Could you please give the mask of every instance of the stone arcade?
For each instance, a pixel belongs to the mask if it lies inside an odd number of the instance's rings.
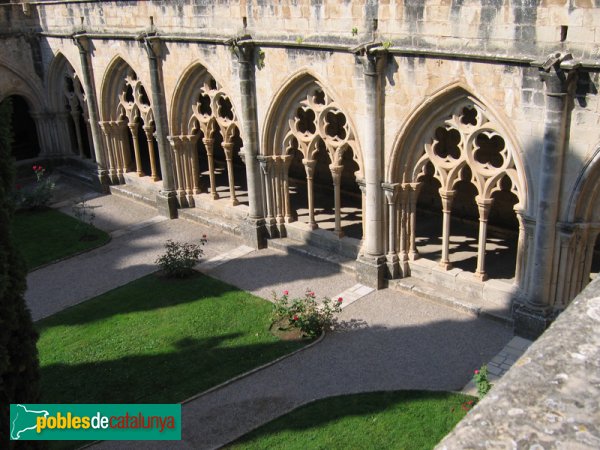
[[[445,295],[461,296],[513,318],[517,332],[530,337],[539,335],[598,271],[600,217],[600,109],[597,90],[600,67],[600,10],[593,1],[373,0],[305,0],[209,2],[204,0],[152,1],[74,1],[0,2],[0,99],[13,98],[16,141],[15,156],[19,164],[54,160],[71,167],[69,173],[93,181],[99,189],[143,198],[168,217],[184,216],[215,224],[240,235],[257,249],[283,241],[303,251],[324,250],[355,272],[359,281],[375,287],[431,285]]]

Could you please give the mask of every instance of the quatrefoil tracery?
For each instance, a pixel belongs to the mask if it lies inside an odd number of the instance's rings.
[[[206,74],[198,95],[196,103],[192,105],[192,113],[188,123],[188,131],[190,135],[196,135],[201,131],[205,138],[212,139],[214,133],[217,129],[221,132],[224,142],[232,142],[239,134],[238,121],[230,98],[212,76]]]
[[[127,119],[130,123],[134,123],[140,118],[146,126],[154,122],[153,114],[150,100],[146,91],[140,80],[138,80],[136,73],[132,71],[127,74],[124,80],[123,88],[119,96],[119,103],[117,107],[117,117],[123,120]]]
[[[316,160],[316,153],[323,143],[332,165],[342,165],[342,157],[347,148],[353,149],[353,158],[361,170],[362,168],[356,148],[356,140],[346,116],[336,104],[320,86],[313,85],[302,94],[295,108],[291,110],[288,120],[288,131],[283,137],[282,142],[279,148],[283,148],[285,153],[289,154],[292,150],[299,150],[307,161]]]
[[[448,191],[453,190],[457,182],[463,179],[463,172],[468,168],[471,173],[470,180],[476,187],[481,198],[489,200],[494,192],[507,188],[507,176],[511,184],[510,190],[522,201],[521,190],[513,155],[505,140],[497,130],[495,125],[478,106],[471,104],[464,104],[458,106],[451,115],[434,124],[433,136],[424,142],[424,151],[413,172],[413,180],[417,181],[425,176],[427,163],[431,163],[435,169],[433,175],[441,184],[441,188]]]

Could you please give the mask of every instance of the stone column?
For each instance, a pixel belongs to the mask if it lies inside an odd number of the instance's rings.
[[[445,190],[441,187],[439,191],[441,197],[443,217],[442,244],[442,251],[440,263],[440,266],[446,270],[450,270],[452,267],[449,257],[450,224],[452,204],[455,192],[452,190]]]
[[[363,71],[365,86],[365,112],[363,126],[364,135],[362,147],[363,151],[366,192],[365,218],[364,254],[360,255],[357,264],[357,275],[360,282],[378,289],[384,288],[384,277],[386,268],[383,244],[383,198],[381,186],[383,179],[382,125],[384,92],[381,76],[388,55],[371,53],[367,47],[359,58],[363,66]]]
[[[73,121],[76,137],[77,144],[77,148],[80,158],[84,158],[85,156],[83,148],[83,143],[80,122],[80,114],[75,105],[75,109],[72,105],[70,114]]]
[[[214,142],[213,139],[203,138],[203,142],[206,150],[209,170],[209,177],[210,183],[211,197],[214,201],[220,197],[216,189],[216,185],[214,167],[214,159],[213,146]]]
[[[156,182],[156,181],[160,180],[157,169],[156,162],[154,144],[154,138],[153,127],[144,125],[143,129],[145,133],[147,141],[149,156],[151,167],[151,176],[152,180]],[[173,181],[173,190],[175,189],[174,180]]]
[[[184,151],[184,143],[181,136],[170,136],[169,139],[173,153],[173,158],[175,174],[175,188],[177,197],[180,205],[184,206],[186,201],[185,194],[185,181],[183,173],[182,162]]]
[[[156,200],[158,212],[162,215],[172,219],[177,217],[177,201],[174,182],[173,168],[167,139],[168,128],[167,119],[167,110],[164,95],[164,88],[162,84],[161,45],[159,36],[146,34],[141,36],[141,38],[147,53],[150,73],[152,105],[155,120],[156,136],[161,169],[163,189],[157,195]]]
[[[129,122],[128,125],[132,138],[134,149],[135,160],[136,168],[136,172],[139,178],[140,177],[144,176],[142,169],[141,159],[139,145],[138,130],[139,124],[136,122]]]
[[[78,47],[82,69],[83,80],[83,86],[86,98],[87,112],[90,127],[95,158],[98,168],[97,176],[99,189],[107,193],[110,182],[107,167],[102,135],[99,126],[100,122],[96,94],[94,84],[93,66],[90,61],[91,55],[92,45],[89,39],[84,32],[73,36],[74,43]]]
[[[477,266],[475,273],[475,277],[483,281],[487,280],[487,275],[485,271],[485,258],[486,252],[487,230],[487,222],[493,201],[492,197],[488,199],[476,197],[479,214],[479,225],[478,248]]]
[[[419,254],[416,245],[416,224],[417,204],[420,188],[421,190],[421,183],[408,183],[408,215],[407,219],[408,229],[408,255],[410,260],[413,261],[419,258]]]
[[[397,237],[397,203],[399,187],[399,183],[390,184],[386,183],[382,183],[382,187],[387,201],[388,209],[388,246],[386,258],[387,260],[387,276],[392,279],[397,278],[400,276],[399,258],[398,258],[396,245],[398,240]]]
[[[267,156],[259,155],[257,157],[264,179],[264,184],[266,191],[265,195],[266,205],[265,232],[272,237],[277,237],[277,230],[274,207],[274,198],[272,190],[272,169],[273,159]]]
[[[259,130],[257,116],[257,110],[254,53],[254,45],[248,42],[238,41],[235,46],[235,52],[239,65],[238,71],[241,97],[241,118],[242,124],[241,131],[244,148],[244,156],[248,189],[249,211],[248,217],[243,227],[242,232],[247,243],[258,249],[265,248],[267,244],[263,205],[263,194],[259,163],[257,159],[259,152]]]
[[[329,166],[332,176],[334,189],[334,199],[335,221],[334,233],[341,239],[344,235],[341,223],[341,177],[343,166],[332,165]]]
[[[316,165],[316,160],[309,160],[303,159],[302,161],[305,167],[307,178],[307,191],[308,199],[309,221],[309,226],[312,230],[318,228],[318,225],[315,220],[314,207],[314,196],[313,179],[314,169]]]
[[[408,254],[409,236],[410,229],[409,226],[409,204],[408,200],[411,192],[411,187],[409,183],[405,183],[399,187],[399,193],[398,197],[399,203],[396,207],[397,216],[399,217],[399,224],[396,226],[399,231],[399,238],[398,252],[400,275],[402,278],[410,276],[409,258]]]
[[[538,202],[536,206],[536,223],[533,253],[531,264],[530,281],[526,304],[515,311],[514,317],[516,333],[524,337],[536,338],[545,330],[552,320],[554,299],[551,294],[552,268],[555,252],[556,226],[558,215],[560,193],[562,184],[563,160],[567,147],[573,91],[576,79],[576,70],[569,73],[561,67],[564,61],[568,64],[569,55],[565,56],[558,53],[549,58],[540,70],[541,78],[545,85],[546,100],[544,134],[540,157],[538,193]]]
[[[526,230],[523,216],[523,212],[519,210],[515,210],[515,211],[519,225],[519,230],[518,239],[516,260],[515,265],[515,274],[514,283],[520,290],[524,287],[522,282],[523,278],[523,272],[526,256]]]
[[[281,157],[283,161],[283,180],[284,184],[283,188],[284,192],[285,220],[286,223],[292,223],[295,219],[291,210],[290,198],[289,185],[289,168],[291,164],[292,160],[292,155],[283,155]]]
[[[233,151],[234,143],[222,143],[223,147],[226,158],[230,196],[231,202],[233,206],[237,206],[239,203],[236,197],[234,176],[233,169]]]

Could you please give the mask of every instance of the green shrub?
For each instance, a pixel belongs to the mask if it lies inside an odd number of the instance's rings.
[[[199,262],[203,252],[201,246],[205,245],[207,241],[205,234],[200,241],[200,245],[190,243],[186,243],[168,240],[165,245],[166,253],[158,257],[155,261],[167,277],[174,278],[182,278],[193,274],[193,267]]]
[[[290,299],[288,291],[284,291],[282,296],[273,295],[274,306],[272,316],[272,324],[282,327],[295,327],[300,329],[305,336],[312,338],[319,336],[325,330],[330,329],[333,323],[335,314],[340,312],[343,299],[340,297],[336,301],[326,298],[320,304],[317,302],[315,293],[308,289],[303,298]]]

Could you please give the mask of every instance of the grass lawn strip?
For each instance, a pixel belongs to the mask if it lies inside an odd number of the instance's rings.
[[[46,403],[175,403],[301,347],[307,342],[280,341],[269,333],[271,303],[212,278],[199,274],[189,279],[171,280],[150,275],[37,322],[40,338],[38,344],[42,376],[42,401]]]
[[[15,242],[24,257],[29,271],[51,262],[95,248],[105,244],[110,240],[110,236],[105,232],[58,211],[51,209],[20,211],[15,214],[12,228]]]
[[[340,396],[319,400],[299,408],[255,430],[232,444],[228,449],[284,449],[288,450],[323,449],[386,449],[421,450],[433,448],[465,415],[466,402],[476,398],[455,393],[424,391],[397,391],[395,392],[380,392]]]

